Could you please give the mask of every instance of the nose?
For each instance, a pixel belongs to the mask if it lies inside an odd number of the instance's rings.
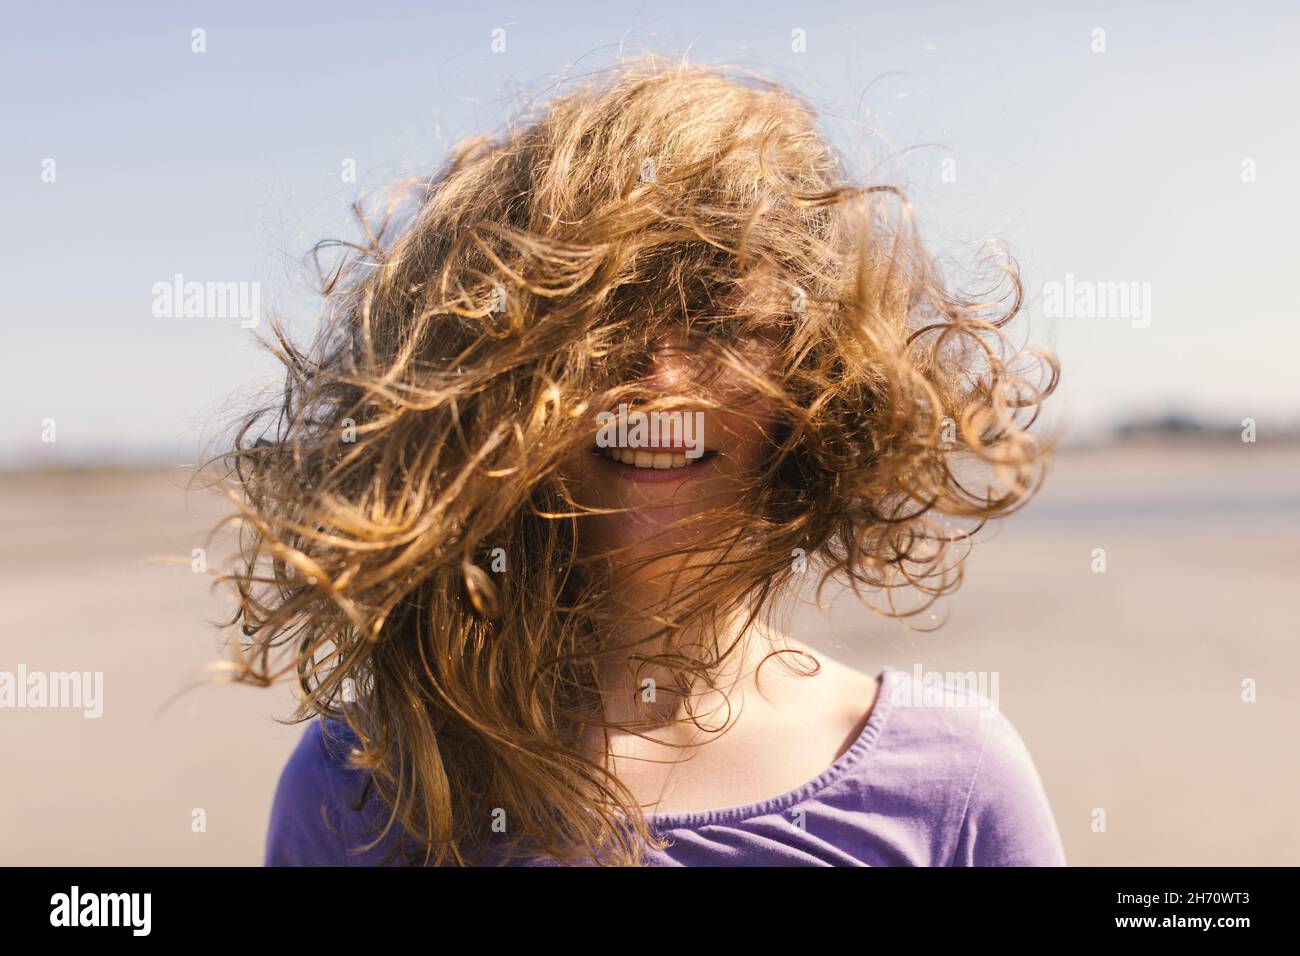
[[[698,359],[693,355],[685,337],[659,340],[652,347],[640,377],[646,384],[663,391],[684,391],[693,384],[698,373]]]

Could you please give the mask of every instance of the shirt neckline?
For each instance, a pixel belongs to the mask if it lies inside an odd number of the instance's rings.
[[[822,773],[808,782],[777,796],[745,804],[699,811],[645,814],[648,829],[660,832],[739,822],[750,818],[787,810],[809,799],[837,781],[869,756],[879,738],[892,706],[895,684],[900,673],[893,667],[885,666],[878,675],[880,684],[872,710],[862,731],[846,751]]]

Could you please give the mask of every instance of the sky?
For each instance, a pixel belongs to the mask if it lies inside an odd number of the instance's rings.
[[[515,110],[565,76],[599,69],[641,51],[746,67],[789,86],[819,107],[823,131],[861,175],[907,188],[935,253],[959,262],[991,241],[1006,245],[1022,269],[1029,297],[1019,337],[1057,350],[1064,373],[1049,416],[1076,437],[1100,433],[1115,423],[1175,410],[1230,427],[1252,417],[1263,434],[1300,424],[1298,244],[1300,129],[1295,121],[1300,14],[1292,3],[769,3],[253,3],[24,5],[10,9],[0,41],[0,189],[5,428],[0,437],[0,468],[191,462],[231,417],[278,381],[277,370],[238,315],[189,317],[162,292],[175,280],[243,284],[300,333],[311,332],[315,307],[305,255],[320,238],[354,238],[349,207],[405,177],[429,173],[458,138],[501,129]],[[1107,312],[1104,282],[1124,284],[1117,316]]]

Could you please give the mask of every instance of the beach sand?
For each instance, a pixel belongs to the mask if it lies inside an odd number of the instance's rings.
[[[1300,864],[1299,644],[1287,608],[1300,576],[1300,446],[1186,440],[1068,450],[1059,455],[1043,495],[1022,514],[979,535],[963,587],[937,609],[947,623],[935,633],[920,633],[840,599],[829,611],[801,610],[792,619],[799,638],[861,668],[996,673],[999,706],[1020,731],[1038,764],[1072,865]],[[189,564],[225,505],[204,492],[185,494],[186,469],[0,475],[0,520],[6,545],[0,560],[0,594],[5,606],[0,670],[104,672],[103,715],[90,720],[74,709],[0,709],[0,747],[7,778],[0,818],[0,863],[48,865],[254,865],[260,863],[270,803],[281,767],[303,728],[276,723],[293,708],[291,690],[205,685],[168,699],[205,676],[201,666],[221,657],[216,621],[230,607]],[[1106,572],[1092,571],[1095,548],[1105,548]],[[1246,680],[1256,682],[1256,703],[1241,700]]]

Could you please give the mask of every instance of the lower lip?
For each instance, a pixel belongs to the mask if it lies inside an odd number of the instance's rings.
[[[681,467],[660,469],[652,468],[641,468],[611,459],[597,452],[593,453],[599,464],[624,479],[638,482],[659,483],[679,482],[696,474],[706,467],[715,455],[711,454],[692,464]]]

